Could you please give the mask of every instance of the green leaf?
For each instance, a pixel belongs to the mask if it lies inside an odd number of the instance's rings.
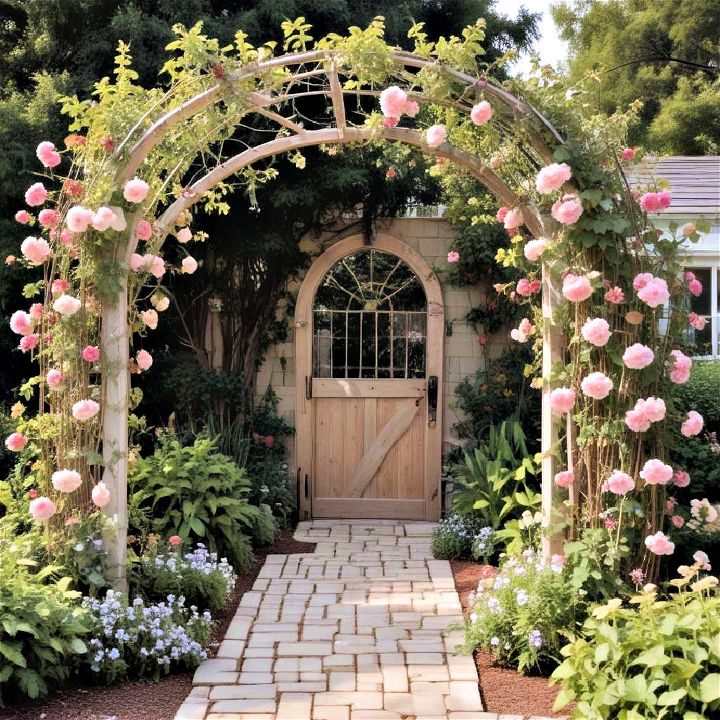
[[[4,642],[0,641],[0,653],[8,660],[14,664],[22,668],[26,668],[27,664],[25,659],[21,652],[14,646]]]
[[[663,645],[656,645],[639,655],[631,665],[644,665],[648,667],[660,667],[666,665],[671,659],[665,654]]]
[[[189,519],[189,524],[192,530],[200,537],[204,537],[205,533],[205,526],[199,518],[193,517]]]
[[[704,703],[711,703],[720,699],[720,673],[709,673],[699,684],[697,690],[699,700]]]
[[[675,690],[663,692],[659,697],[656,703],[661,706],[675,706],[681,699],[687,695],[687,690],[684,688],[679,688]]]

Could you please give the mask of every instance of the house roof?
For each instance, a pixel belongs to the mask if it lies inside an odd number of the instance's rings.
[[[700,217],[720,222],[720,156],[675,156],[665,157],[647,156],[629,172],[630,184],[645,187],[660,179],[669,181],[672,197],[672,206],[661,215]]]

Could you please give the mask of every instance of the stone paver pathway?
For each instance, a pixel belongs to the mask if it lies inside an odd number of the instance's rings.
[[[462,623],[462,613],[449,562],[432,560],[430,545],[433,523],[386,521],[318,521],[299,523],[295,539],[317,543],[314,554],[269,555],[251,591],[245,593],[216,657],[205,662],[196,671],[193,691],[176,715],[176,720],[399,720],[413,716],[419,720],[475,720],[492,716],[483,714],[473,657],[454,653],[463,638],[463,632],[447,626]]]

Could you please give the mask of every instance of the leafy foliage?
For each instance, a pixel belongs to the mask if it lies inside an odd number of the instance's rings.
[[[226,561],[219,560],[216,553],[209,553],[202,543],[184,553],[179,546],[173,548],[153,539],[143,554],[132,561],[128,578],[129,586],[129,594],[133,597],[140,597],[149,603],[165,601],[169,594],[176,597],[183,596],[188,607],[197,607],[200,611],[209,610],[213,615],[224,607],[234,586],[235,574]]]
[[[642,720],[676,717],[686,720],[701,720],[716,717],[720,706],[720,597],[714,587],[718,579],[706,577],[686,586],[691,577],[673,581],[680,588],[666,598],[660,596],[652,586],[630,599],[631,606],[626,606],[617,598],[594,610],[577,636],[562,651],[565,659],[552,675],[553,680],[561,682],[564,688],[558,696],[556,709],[573,700],[578,704],[570,715],[579,720],[614,720],[624,718]]]
[[[532,479],[539,473],[539,466],[529,455],[520,422],[510,420],[502,423],[497,427],[491,427],[487,442],[475,449],[472,454],[466,452],[464,465],[454,467],[454,475],[458,488],[453,498],[453,507],[456,512],[474,519],[480,524],[498,530],[525,511],[533,511],[539,508],[541,499],[540,493],[532,487]],[[497,538],[510,537],[501,532],[497,534]]]
[[[80,593],[68,589],[71,581],[68,576],[55,582],[51,579],[58,568],[49,565],[34,574],[28,571],[35,563],[20,557],[6,543],[0,543],[0,658],[0,704],[11,699],[24,696],[34,699],[46,695],[50,690],[59,686],[69,677],[70,670],[87,651],[85,642],[89,629],[86,613],[76,604]]]
[[[559,653],[563,640],[560,633],[565,629],[572,630],[584,619],[584,603],[577,591],[569,582],[562,566],[545,566],[541,558],[531,549],[520,554],[507,556],[502,562],[496,575],[480,581],[466,633],[468,645],[473,648],[477,646],[490,653],[497,664],[506,667],[516,667],[521,672],[532,670],[545,671],[559,662]]]
[[[244,470],[239,469],[232,459],[219,453],[211,439],[199,437],[192,446],[183,447],[175,436],[165,436],[160,439],[159,445],[152,456],[138,459],[132,467],[129,477],[132,504],[138,511],[151,510],[150,526],[153,532],[163,537],[178,535],[189,542],[206,542],[211,551],[228,559],[237,572],[245,572],[253,559],[249,540],[255,531],[261,511],[246,500],[252,486]],[[136,534],[147,535],[141,528]]]
[[[696,410],[703,416],[705,423],[705,429],[709,432],[720,432],[720,394],[718,390],[720,386],[720,361],[695,361],[690,379],[687,383],[679,386],[676,392],[678,398],[688,410]]]
[[[569,66],[572,81],[576,82],[590,75],[583,88],[608,115],[640,98],[643,102],[639,123],[632,128],[630,139],[633,144],[641,142],[650,150],[665,154],[692,155],[717,153],[720,134],[720,86],[717,68],[717,39],[720,33],[720,20],[714,0],[695,0],[679,3],[669,0],[641,0],[631,3],[575,0],[558,4],[553,10],[553,16],[561,31],[561,36],[570,43]]]

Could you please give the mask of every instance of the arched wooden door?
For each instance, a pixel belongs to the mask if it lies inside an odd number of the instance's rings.
[[[359,518],[438,519],[440,508],[444,310],[439,282],[430,266],[415,250],[392,236],[378,234],[368,246],[358,234],[335,243],[313,263],[300,289],[296,311],[296,436],[301,518]]]

